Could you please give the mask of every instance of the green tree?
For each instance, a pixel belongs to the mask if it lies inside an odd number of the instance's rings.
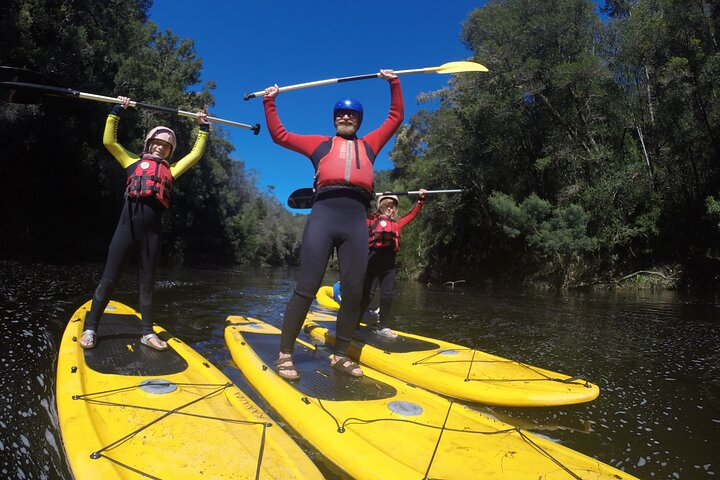
[[[495,191],[489,198],[490,207],[499,218],[498,225],[507,236],[513,239],[520,239],[524,244],[526,254],[539,265],[544,265],[545,270],[541,275],[551,275],[555,288],[564,289],[575,280],[578,272],[583,273],[583,255],[596,249],[599,242],[587,234],[587,227],[590,216],[581,206],[574,204],[561,207],[555,206],[533,194],[518,204],[508,195]]]

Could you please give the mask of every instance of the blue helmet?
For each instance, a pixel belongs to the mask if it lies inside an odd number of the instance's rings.
[[[361,103],[355,99],[349,97],[339,100],[335,105],[333,111],[333,120],[336,115],[338,110],[349,110],[357,112],[359,115],[359,121],[362,121],[363,113],[363,108]]]

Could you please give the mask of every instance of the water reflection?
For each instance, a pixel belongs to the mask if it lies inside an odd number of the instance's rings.
[[[394,305],[396,329],[440,338],[571,375],[582,375],[602,387],[600,397],[590,404],[556,408],[505,408],[476,405],[472,407],[503,420],[521,426],[643,478],[716,478],[718,474],[717,449],[720,444],[720,365],[718,303],[715,297],[695,298],[669,292],[635,293],[576,293],[560,296],[544,292],[523,292],[480,288],[464,283],[451,287],[400,281]],[[56,356],[61,333],[74,310],[90,297],[99,277],[101,265],[62,267],[0,263],[0,318],[3,323],[0,392],[0,473],[7,478],[71,478],[62,450],[54,398]],[[257,268],[243,271],[228,269],[184,269],[160,272],[157,287],[158,322],[208,358],[264,408],[271,410],[252,390],[232,363],[223,339],[224,320],[229,313],[253,316],[278,325],[294,283],[295,271]],[[137,305],[136,277],[128,272],[118,287],[116,298],[130,305]],[[347,478],[326,462],[307,445],[303,445],[329,478]]]

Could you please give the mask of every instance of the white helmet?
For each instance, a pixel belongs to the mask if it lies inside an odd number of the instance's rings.
[[[398,196],[387,193],[384,193],[379,196],[376,201],[376,209],[379,210],[382,200],[387,199],[391,199],[395,201],[396,207],[399,203],[399,199]]]
[[[172,147],[171,154],[175,151],[176,147],[176,136],[174,132],[170,128],[162,126],[158,126],[149,131],[145,139],[145,144],[144,148],[147,152],[149,146],[149,142],[155,139],[167,142]]]

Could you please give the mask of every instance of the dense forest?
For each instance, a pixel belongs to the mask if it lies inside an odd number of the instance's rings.
[[[692,286],[714,286],[717,273],[720,167],[720,47],[720,4],[704,0],[608,0],[600,6],[590,0],[492,0],[468,14],[460,38],[489,73],[454,76],[446,89],[421,95],[420,100],[438,102],[440,107],[413,115],[399,131],[391,157],[395,169],[377,173],[377,189],[464,188],[463,194],[433,197],[405,236],[399,259],[403,274],[429,281],[437,279],[542,284],[560,289],[591,285],[614,285],[644,277]],[[104,124],[94,120],[107,105],[47,97],[40,103],[10,103],[0,89],[0,143],[4,173],[2,177],[2,257],[49,261],[102,261],[115,224],[125,178],[99,142]],[[0,8],[0,64],[41,72],[47,81],[89,92],[125,92],[150,104],[175,106],[190,111],[213,105],[213,83],[199,84],[202,63],[190,39],[180,39],[170,31],[162,32],[146,17],[151,0],[111,0],[103,3],[78,0],[5,0]],[[173,207],[165,218],[165,261],[186,263],[291,265],[297,261],[304,216],[291,214],[268,192],[261,191],[242,161],[232,158],[233,148],[224,129],[215,127],[201,168],[192,169],[175,188]],[[118,140],[129,147],[158,122],[152,110],[129,110]],[[170,121],[185,151],[194,137],[192,122],[178,118]],[[402,198],[401,210],[410,209],[409,200]]]
[[[720,71],[720,3],[711,1],[637,0],[609,0],[600,8],[590,0],[494,0],[469,14],[461,38],[474,53],[474,59],[490,68],[490,74],[456,76],[449,89],[429,95],[443,102],[437,111],[417,115],[400,134],[391,158],[396,168],[389,177],[400,184],[469,187],[465,195],[430,205],[412,235],[419,240],[408,263],[420,272],[457,278],[492,278],[545,284],[563,288],[597,284],[614,285],[637,272],[691,286],[716,286],[719,206],[715,200],[720,182],[720,88],[717,81]]]

